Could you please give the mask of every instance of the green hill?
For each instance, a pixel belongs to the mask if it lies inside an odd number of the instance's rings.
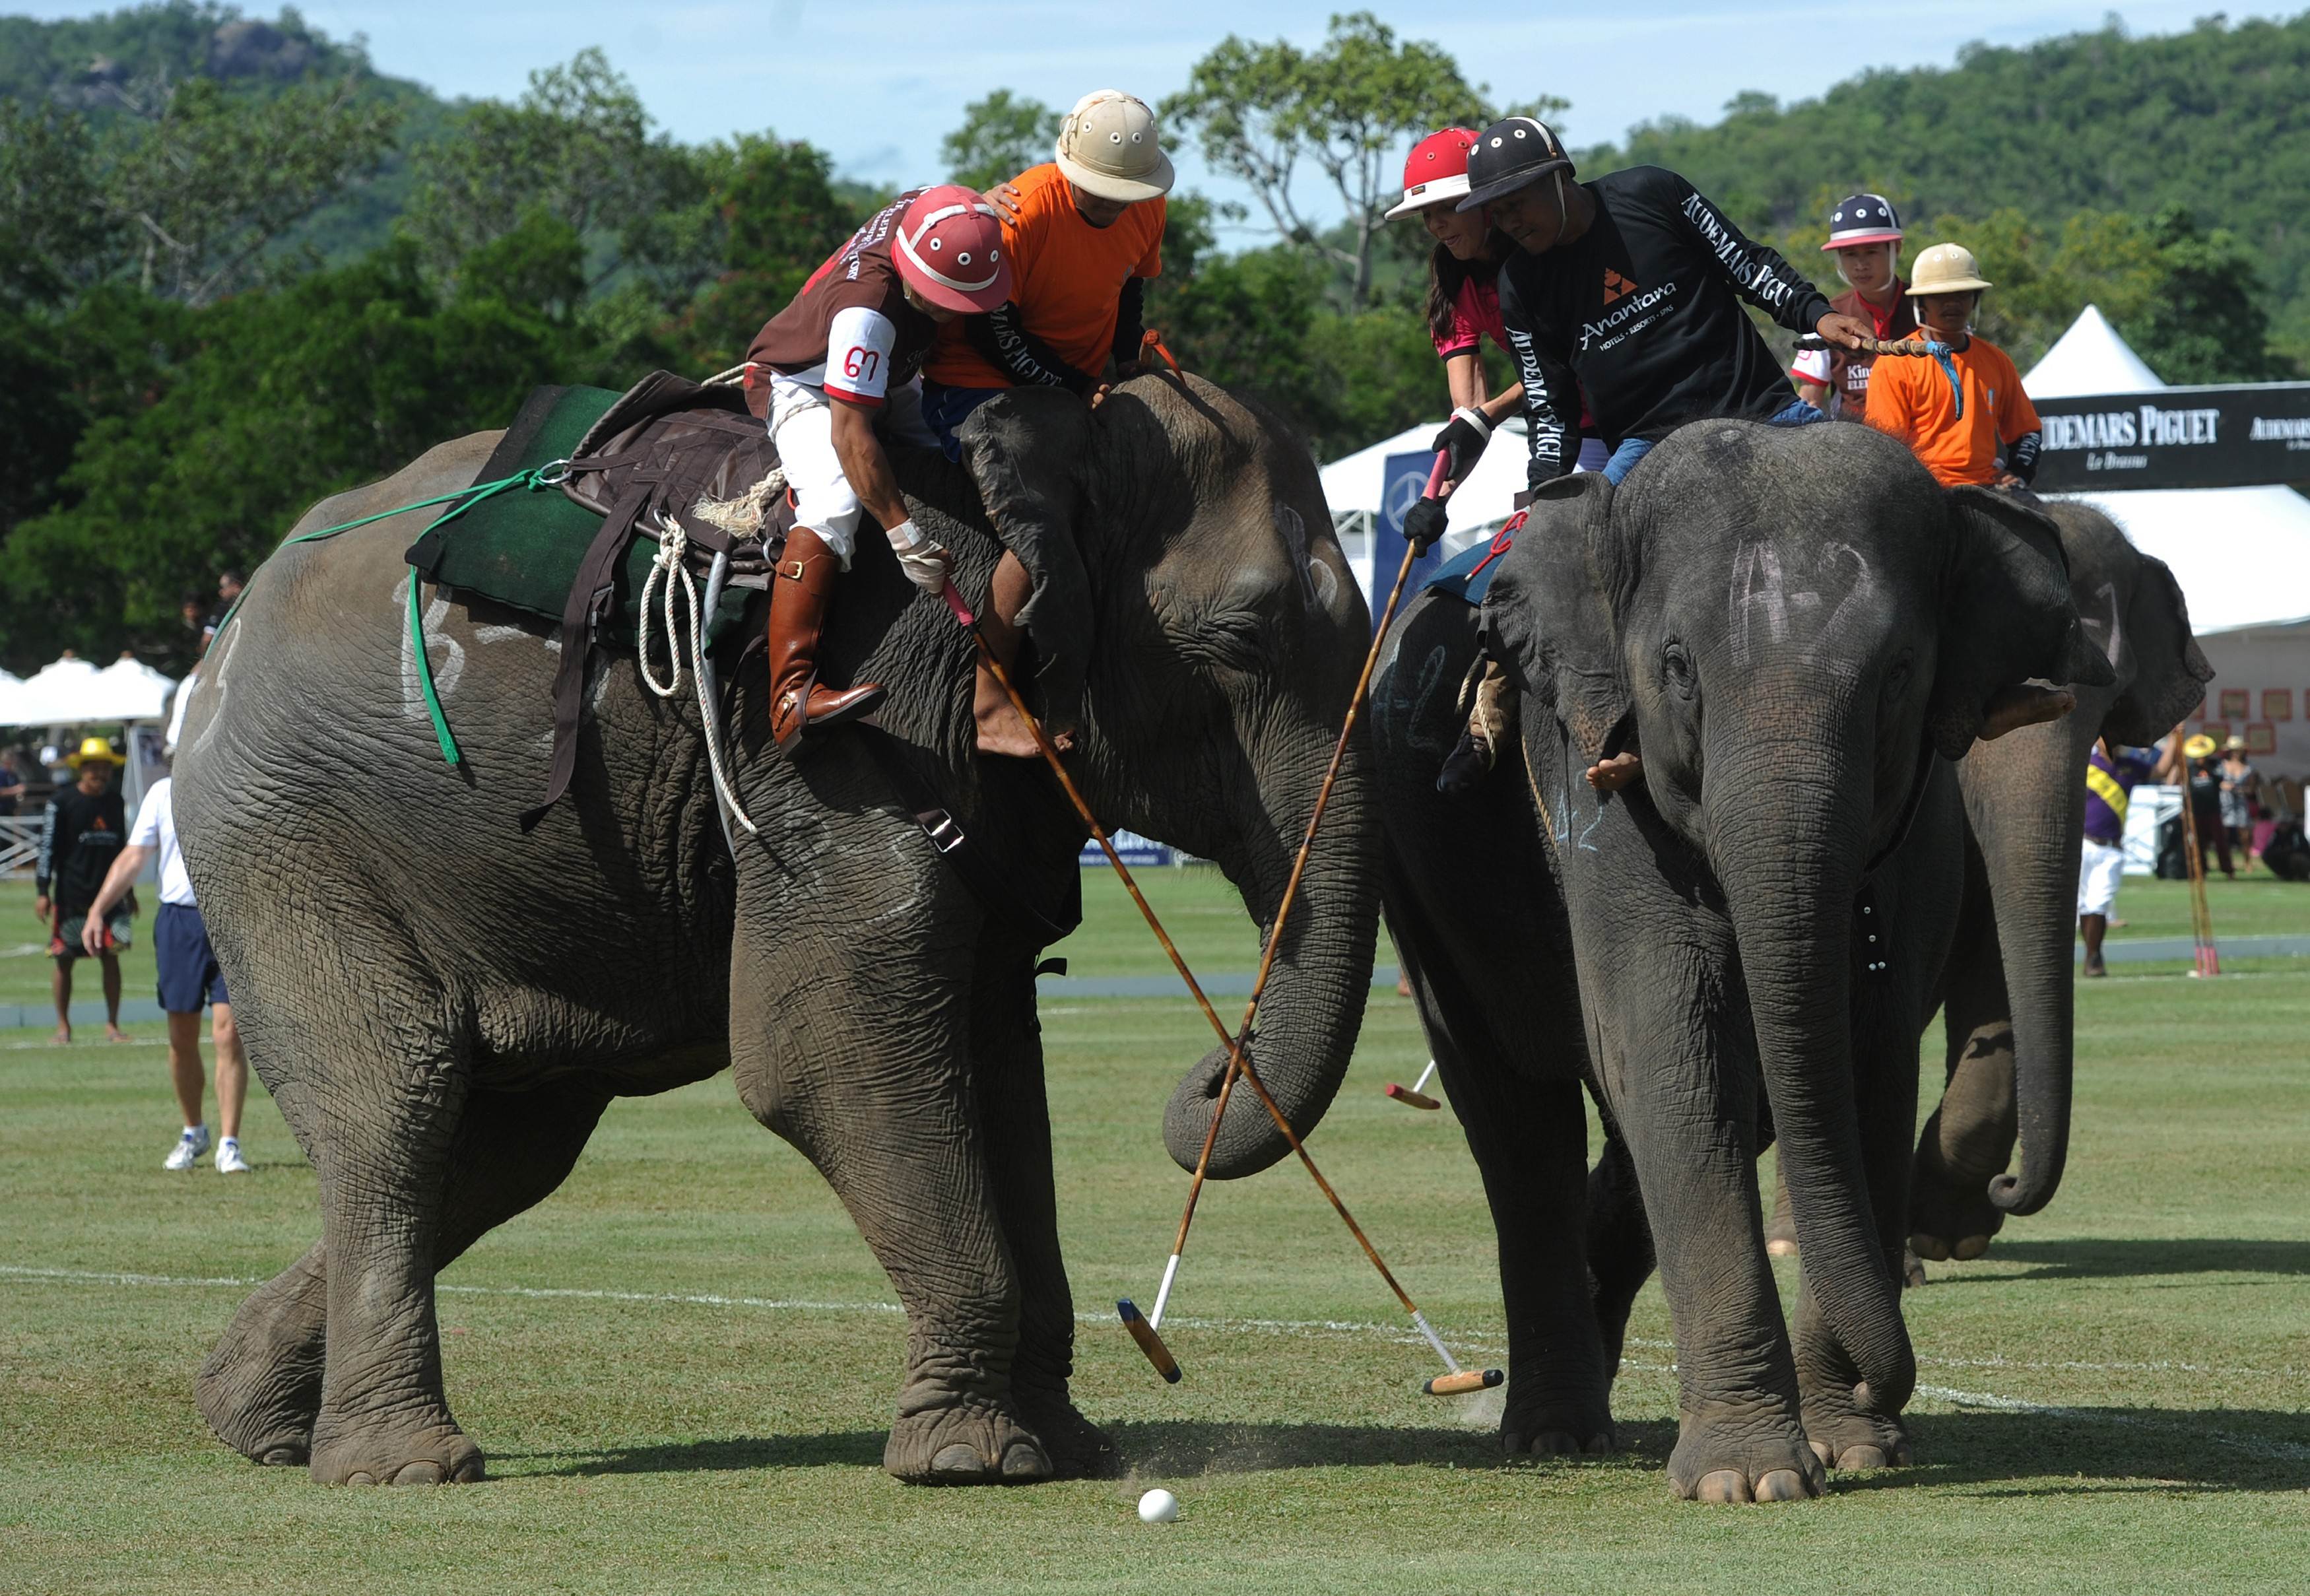
[[[2299,214],[2310,185],[2310,13],[2283,22],[2204,20],[2185,33],[2134,39],[2115,26],[2016,48],[1967,48],[1954,69],[1875,70],[1832,86],[1819,98],[1782,107],[1766,95],[1741,95],[1714,126],[1670,118],[1635,128],[1624,142],[1583,152],[1586,170],[1650,161],[1679,169],[1749,226],[1767,234],[1818,228],[1830,201],[1859,187],[1887,193],[1911,220],[2017,209],[2052,235],[2071,214],[2084,210],[2153,213],[2171,206],[2188,207],[2203,225],[2234,233],[2258,262],[2277,342],[2298,360],[2310,355],[2310,233]]]

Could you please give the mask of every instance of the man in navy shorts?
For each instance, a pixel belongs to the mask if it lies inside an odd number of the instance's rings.
[[[123,848],[88,915],[88,938],[100,934],[107,908],[125,897],[147,859],[159,854],[161,903],[153,929],[160,1003],[166,1015],[170,1067],[183,1117],[182,1135],[163,1165],[169,1170],[191,1169],[211,1145],[210,1132],[202,1114],[204,1082],[198,1039],[199,1019],[204,1004],[211,1005],[221,1138],[216,1146],[214,1167],[219,1173],[248,1173],[238,1136],[247,1082],[247,1066],[223,978],[202,920],[179,848],[172,814],[172,780],[163,777],[148,790]]]

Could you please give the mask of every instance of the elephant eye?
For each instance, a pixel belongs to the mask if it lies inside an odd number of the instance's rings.
[[[1883,700],[1889,705],[1899,702],[1907,690],[1913,675],[1913,654],[1905,650],[1887,670],[1882,690]]]
[[[1225,609],[1206,613],[1189,637],[1181,640],[1182,650],[1208,666],[1244,671],[1259,669],[1266,655],[1267,633],[1258,615],[1244,609]]]
[[[1663,684],[1679,698],[1689,699],[1697,690],[1697,682],[1689,654],[1680,639],[1671,638],[1664,644],[1662,653],[1662,674]]]

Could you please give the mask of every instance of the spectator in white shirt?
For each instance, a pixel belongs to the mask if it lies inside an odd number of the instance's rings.
[[[239,1131],[247,1083],[247,1066],[223,978],[199,913],[173,824],[170,779],[163,777],[148,790],[129,833],[128,843],[116,860],[86,920],[100,934],[106,911],[127,893],[147,859],[159,854],[161,899],[153,931],[161,1006],[166,1014],[170,1067],[185,1126],[163,1167],[172,1170],[191,1169],[210,1146],[210,1132],[201,1112],[205,1085],[198,1040],[199,1017],[204,1005],[211,1005],[221,1138],[213,1163],[219,1173],[244,1173],[251,1168],[239,1151]]]

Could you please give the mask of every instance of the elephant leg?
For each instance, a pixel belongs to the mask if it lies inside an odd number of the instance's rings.
[[[1069,1392],[1075,1325],[1072,1297],[1059,1244],[1044,1065],[1029,960],[1016,957],[990,964],[998,973],[981,977],[974,1002],[972,1047],[978,1115],[985,1134],[996,1211],[1017,1279],[1020,1297],[1017,1349],[1012,1370],[1012,1398],[1061,1478],[1109,1477],[1118,1471],[1120,1459],[1111,1440],[1074,1409]]]
[[[1540,945],[1529,937],[1497,942],[1455,936],[1463,927],[1442,924],[1408,880],[1395,874],[1389,896],[1391,923],[1443,1085],[1482,1176],[1495,1226],[1509,1340],[1509,1380],[1499,1433],[1504,1451],[1549,1455],[1608,1451],[1614,1444],[1609,1398],[1613,1363],[1607,1362],[1589,1297],[1585,1176],[1585,1122],[1578,1079],[1585,1060],[1577,1038],[1578,992],[1568,961],[1550,960],[1544,952],[1511,969],[1490,949],[1510,945],[1532,955]],[[1556,1027],[1521,1026],[1501,1005],[1513,991],[1533,1011],[1554,1014]],[[1514,1054],[1498,1040],[1504,1029],[1518,1040]]]
[[[295,1263],[246,1300],[196,1376],[197,1407],[221,1439],[261,1464],[308,1463],[322,1394],[327,1322],[326,1243],[317,1243]],[[470,1092],[453,1141],[443,1187],[434,1266],[438,1272],[491,1229],[543,1199],[566,1178],[609,1101],[606,1092],[559,1088],[516,1094]]]
[[[1607,1380],[1614,1381],[1624,1352],[1627,1323],[1636,1297],[1656,1266],[1655,1251],[1633,1158],[1624,1140],[1607,1119],[1605,1144],[1588,1178],[1588,1262]]]
[[[821,969],[810,983],[742,981],[734,984],[732,1055],[740,1097],[757,1117],[808,1157],[832,1186],[889,1277],[908,1315],[908,1362],[883,1462],[895,1478],[916,1484],[1024,1483],[1050,1478],[1055,1469],[1046,1448],[1020,1414],[1012,1388],[1022,1298],[1020,1276],[1000,1216],[967,1037],[968,944],[955,947],[951,968],[933,950],[895,953],[884,946],[879,969]],[[775,967],[755,941],[768,939],[740,915],[738,968]],[[916,923],[944,924],[925,912]]]
[[[1674,1326],[1680,1392],[1680,1435],[1669,1463],[1670,1484],[1680,1497],[1706,1501],[1772,1501],[1819,1494],[1825,1480],[1802,1427],[1796,1374],[1762,1236],[1762,1215],[1755,1175],[1759,1077],[1747,1030],[1693,994],[1721,989],[1721,981],[1698,971],[1663,969],[1651,979],[1618,984],[1622,1010],[1602,1031],[1598,1054],[1613,1117],[1623,1129]],[[1634,967],[1638,949],[1617,950]]]
[[[1987,1197],[1988,1182],[2009,1167],[2018,1133],[2013,1022],[1995,916],[1978,848],[1968,836],[1963,907],[1946,980],[1947,1074],[1944,1093],[1916,1141],[1908,1215],[1909,1246],[1924,1260],[1973,1259],[1984,1254],[2006,1217]]]

